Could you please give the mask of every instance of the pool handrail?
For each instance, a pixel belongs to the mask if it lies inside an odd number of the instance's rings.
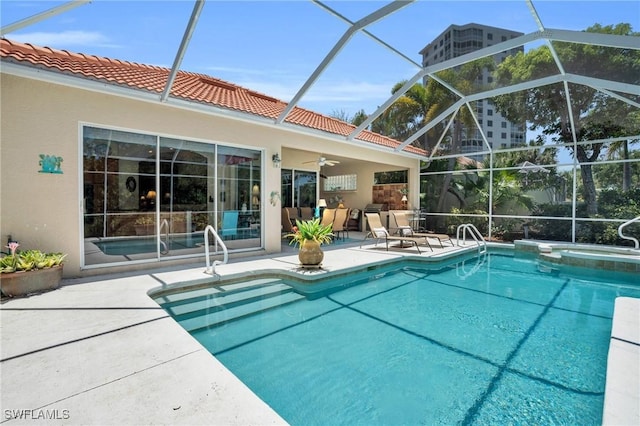
[[[627,226],[635,222],[640,221],[640,216],[637,217],[626,222],[622,224],[618,227],[618,235],[623,239],[625,239],[633,241],[635,249],[639,249],[640,247],[640,243],[638,239],[633,237],[627,236],[624,235],[622,231]]]
[[[221,239],[212,225],[207,225],[204,232],[204,240],[205,248],[206,266],[205,273],[211,274],[215,274],[215,266],[220,264],[224,264],[228,263],[228,250],[222,239]],[[217,242],[221,247],[223,251],[223,261],[216,260],[211,264],[210,254],[209,249],[209,232],[213,235]]]
[[[482,235],[476,227],[470,223],[462,224],[458,226],[456,234],[457,245],[461,246],[466,244],[467,231],[469,234],[478,245],[478,252],[482,254],[486,252],[487,248],[486,242]],[[462,239],[461,236],[461,230],[462,232]],[[461,244],[461,240],[464,242]]]
[[[165,238],[166,242],[162,240],[162,238],[158,239],[160,240],[160,244],[163,248],[163,249],[160,254],[165,254],[165,255],[169,253],[168,243],[169,237],[169,224],[166,218],[161,221],[159,231],[160,236],[162,236],[162,231],[164,226],[166,229],[165,234]]]
[[[456,264],[456,276],[464,281],[468,277],[476,273],[484,264],[486,260],[487,254],[485,249],[483,252],[479,253],[479,257],[475,258],[475,263],[471,270],[467,271],[466,267],[466,263],[468,259],[464,259],[460,262]]]

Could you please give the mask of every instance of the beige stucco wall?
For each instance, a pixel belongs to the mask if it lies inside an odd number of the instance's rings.
[[[372,203],[372,188],[374,184],[374,173],[384,171],[409,170],[409,197],[408,209],[419,205],[419,164],[417,160],[399,156],[391,155],[387,152],[383,152],[349,145],[342,143],[325,143],[321,146],[315,148],[328,158],[345,157],[350,159],[348,164],[342,163],[322,168],[322,172],[328,176],[357,174],[357,191],[339,191],[346,207],[363,209],[367,204]],[[317,160],[319,153],[284,147],[282,167],[299,170],[320,171],[321,169],[317,164],[304,164],[308,162]],[[336,194],[323,191],[323,182],[320,178],[319,185],[319,198],[330,198]],[[350,160],[356,159],[355,163]]]
[[[156,102],[152,103],[4,74],[1,80],[0,237],[4,247],[9,234],[25,248],[38,248],[48,251],[61,251],[69,254],[64,276],[76,276],[86,274],[80,270],[82,207],[80,150],[80,125],[87,124],[186,138],[194,140],[246,146],[265,150],[264,171],[261,201],[263,205],[265,248],[267,252],[280,252],[280,203],[273,207],[269,202],[269,193],[275,190],[280,191],[280,169],[272,166],[271,157],[276,152],[281,153],[284,168],[289,160],[281,147],[293,147],[314,152],[336,152],[352,158],[366,158],[374,163],[389,164],[399,168],[410,168],[410,174],[416,182],[411,184],[412,194],[416,194],[418,160],[388,154],[308,135],[178,108]],[[39,154],[53,155],[63,157],[62,174],[39,174]],[[365,204],[368,192],[353,203]],[[362,169],[374,168],[373,163],[366,163]],[[363,176],[371,174],[371,184],[373,172],[362,170]],[[362,186],[369,186],[366,177]]]

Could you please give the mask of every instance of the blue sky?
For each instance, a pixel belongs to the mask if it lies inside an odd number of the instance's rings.
[[[182,64],[183,70],[208,74],[284,100],[289,101],[347,29],[347,24],[310,1],[209,1],[205,5]],[[95,1],[7,35],[6,38],[82,53],[169,67],[172,63],[193,7],[193,1]],[[342,111],[350,115],[361,109],[370,114],[388,98],[393,84],[414,75],[418,69],[365,35],[356,34],[299,104],[304,107],[326,114]],[[536,24],[525,1],[438,1],[418,0],[366,29],[416,62],[421,63],[419,51],[451,24],[479,23],[527,33],[536,31]],[[620,1],[533,1],[545,27],[575,30],[582,30],[596,23],[607,25],[623,22],[630,23],[635,31],[640,31],[640,2],[636,0]],[[2,0],[0,7],[2,27],[66,2],[43,1]],[[332,1],[325,3],[350,20],[355,21],[387,4],[381,1]]]

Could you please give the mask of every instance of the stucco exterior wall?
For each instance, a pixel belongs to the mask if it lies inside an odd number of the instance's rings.
[[[310,171],[322,171],[325,175],[330,176],[353,174],[357,174],[357,191],[339,191],[346,207],[361,209],[372,202],[372,187],[374,183],[374,173],[384,171],[409,170],[409,183],[408,208],[417,208],[419,204],[419,161],[414,159],[392,155],[388,153],[334,142],[314,147],[306,147],[311,150],[316,148],[316,152],[298,150],[303,144],[298,145],[295,149],[284,146],[282,168]],[[305,164],[305,162],[314,161],[319,157],[318,151],[329,159],[338,156],[359,160],[355,164],[350,162],[348,166],[342,163],[321,168],[316,164]],[[335,193],[323,191],[324,180],[319,179],[320,198],[331,198]]]
[[[335,152],[341,155],[410,169],[410,175],[417,176],[418,161],[323,138],[286,130],[179,108],[156,102],[150,102],[5,74],[1,74],[1,96],[0,209],[0,236],[4,247],[9,235],[20,242],[22,248],[37,248],[47,251],[61,251],[69,254],[65,269],[65,277],[89,274],[80,269],[82,214],[81,125],[88,124],[197,140],[264,149],[264,171],[261,201],[263,205],[265,251],[279,253],[281,245],[280,224],[280,203],[273,207],[269,202],[270,191],[280,191],[280,169],[273,167],[270,156],[280,152],[285,168],[289,160],[282,153],[282,147],[293,147],[314,152]],[[40,173],[39,154],[63,157],[62,174]],[[367,203],[364,198],[353,203]]]

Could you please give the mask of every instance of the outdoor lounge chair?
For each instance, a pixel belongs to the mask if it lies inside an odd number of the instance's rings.
[[[376,239],[376,245],[379,240],[384,239],[385,241],[387,251],[389,250],[389,241],[398,241],[401,243],[396,247],[405,248],[413,246],[414,244],[419,254],[420,253],[419,244],[426,244],[433,252],[433,249],[429,246],[425,237],[420,237],[397,235],[391,235],[383,225],[382,225],[380,217],[378,213],[365,213],[371,231],[367,233],[363,242],[370,236]],[[405,247],[405,242],[412,244]]]
[[[415,237],[423,237],[427,238],[437,239],[441,247],[444,248],[443,241],[447,241],[453,246],[455,246],[449,235],[445,234],[439,234],[428,232],[414,232],[410,224],[406,213],[398,213],[392,212],[399,229],[400,233],[404,235],[411,235]]]

